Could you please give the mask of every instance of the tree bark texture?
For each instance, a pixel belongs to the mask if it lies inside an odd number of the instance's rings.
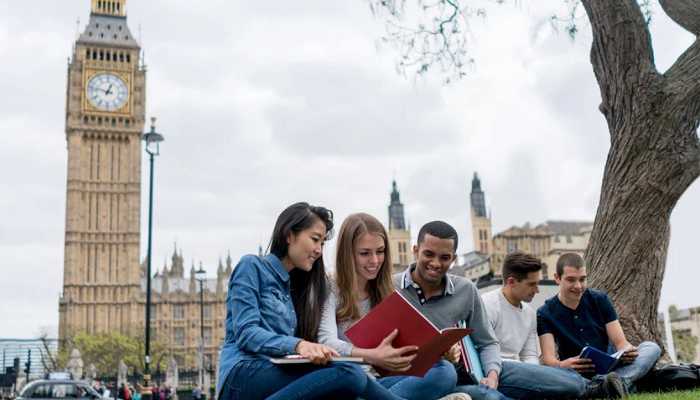
[[[697,132],[700,115],[700,44],[697,39],[666,73],[660,73],[655,66],[650,34],[637,0],[581,0],[591,23],[593,37],[591,61],[601,92],[600,110],[607,120],[611,142],[604,172],[599,205],[586,257],[591,286],[607,291],[615,304],[627,337],[634,345],[646,339],[661,343],[657,325],[657,309],[665,267],[670,234],[670,215],[679,198],[700,174],[700,145]]]

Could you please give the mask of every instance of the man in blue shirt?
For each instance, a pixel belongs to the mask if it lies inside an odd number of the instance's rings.
[[[539,336],[543,363],[547,365],[573,369],[584,375],[592,375],[594,371],[592,360],[579,357],[583,347],[588,346],[607,352],[624,350],[621,366],[614,370],[623,380],[627,389],[631,388],[633,383],[645,375],[654,365],[660,356],[661,351],[658,345],[652,342],[643,342],[637,347],[632,346],[626,338],[613,305],[605,293],[592,289],[587,289],[586,270],[582,257],[574,253],[565,253],[557,260],[555,279],[559,287],[559,293],[546,301],[537,314]]]

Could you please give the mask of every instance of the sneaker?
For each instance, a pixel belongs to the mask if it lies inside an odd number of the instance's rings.
[[[608,398],[617,399],[624,399],[628,397],[628,392],[623,380],[618,374],[614,372],[609,372],[605,377],[603,383]]]
[[[607,391],[605,387],[604,381],[601,379],[597,379],[590,382],[587,387],[585,393],[582,398],[585,399],[604,399],[608,397]]]
[[[472,399],[468,394],[462,393],[452,393],[438,399],[439,400],[470,400]]]

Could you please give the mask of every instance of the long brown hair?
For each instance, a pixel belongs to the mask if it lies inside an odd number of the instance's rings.
[[[371,215],[364,213],[356,213],[347,217],[341,225],[338,238],[336,257],[336,281],[338,289],[338,307],[336,313],[336,317],[338,321],[359,319],[360,313],[357,305],[358,301],[356,282],[355,247],[358,240],[361,236],[367,233],[377,235],[383,239],[385,248],[384,259],[376,279],[367,282],[370,301],[372,308],[378,304],[394,290],[391,275],[391,256],[387,233],[381,222]]]

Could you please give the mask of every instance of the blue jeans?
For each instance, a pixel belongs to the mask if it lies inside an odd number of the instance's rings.
[[[639,344],[638,349],[639,354],[633,363],[618,367],[615,371],[626,383],[629,387],[633,387],[633,383],[645,376],[658,360],[661,354],[661,349],[656,343],[647,341]]]
[[[571,369],[558,368],[535,364],[504,360],[502,364],[502,369],[499,380],[498,390],[509,397],[519,399],[566,398],[578,398],[583,397],[589,385],[590,381]]]
[[[373,380],[357,365],[348,363],[332,363],[324,367],[294,365],[286,367],[280,367],[266,360],[248,360],[237,363],[230,372],[221,390],[220,399],[225,400],[271,399],[277,400],[337,398],[341,399],[353,399],[359,397],[369,400],[396,400],[400,399]]]
[[[457,375],[455,369],[452,364],[445,360],[441,360],[434,365],[426,374],[424,377],[404,376],[393,376],[381,378],[377,380],[382,386],[388,389],[392,393],[408,400],[424,400],[437,399],[453,392],[457,382]]]
[[[455,392],[468,394],[473,400],[511,400],[497,390],[492,389],[487,386],[482,384],[476,385],[460,385],[455,388]]]

